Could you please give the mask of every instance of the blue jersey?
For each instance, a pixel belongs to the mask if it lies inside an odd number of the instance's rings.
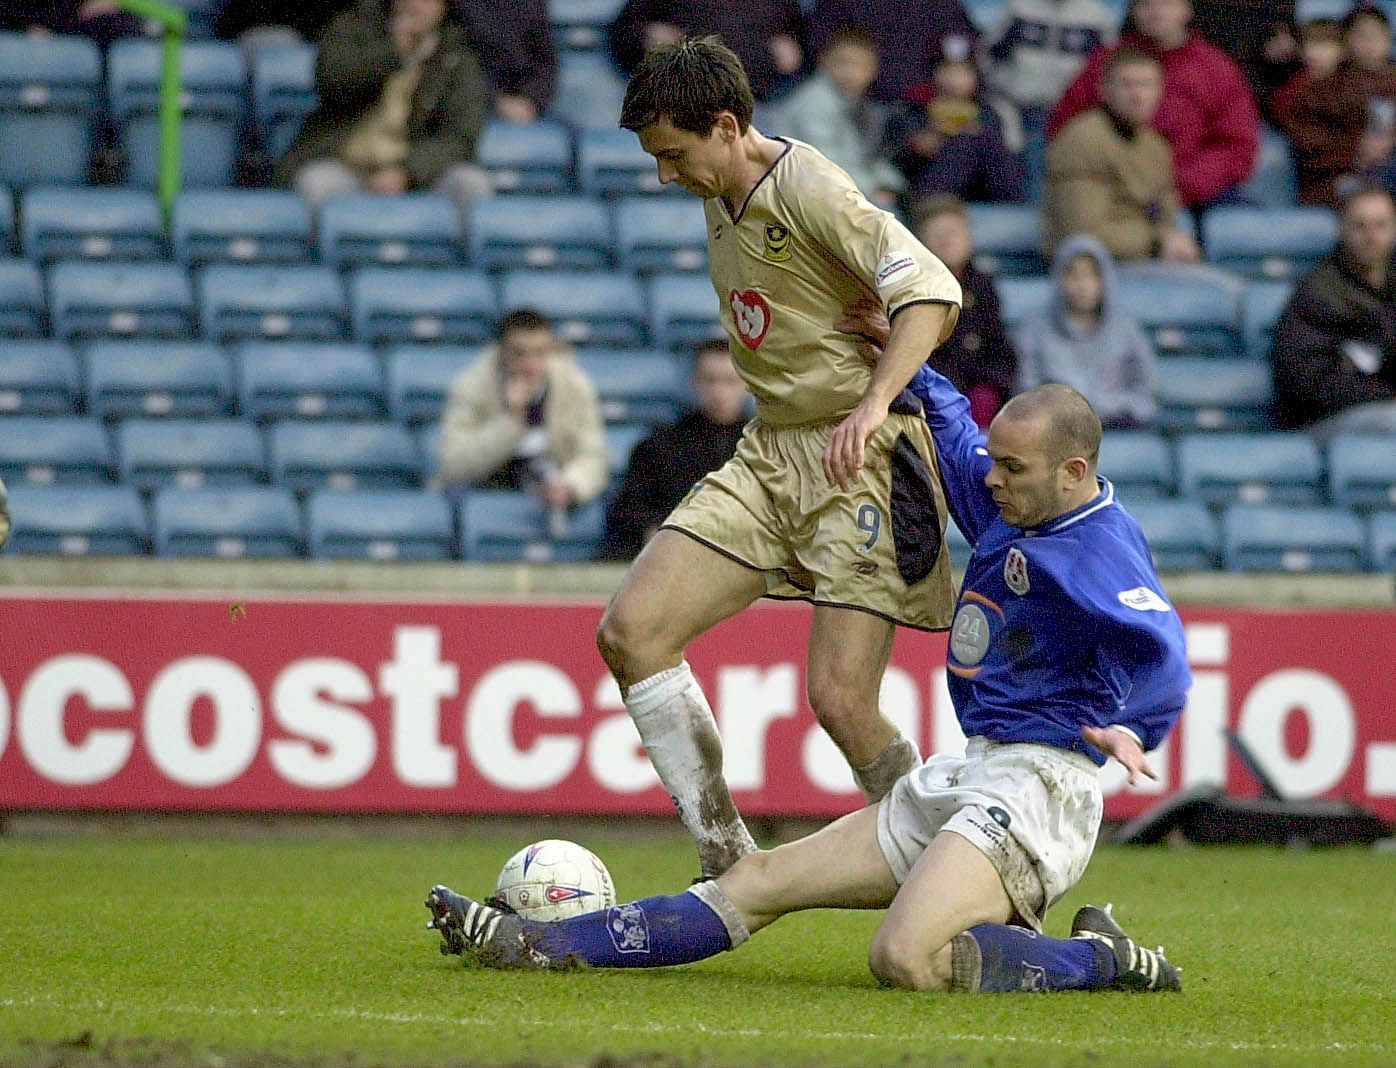
[[[1181,620],[1164,595],[1141,529],[1115,498],[1113,487],[1103,478],[1095,499],[1037,528],[1015,528],[1003,520],[983,479],[992,465],[982,433],[970,417],[968,402],[945,377],[924,366],[909,386],[926,407],[952,517],[973,547],[951,629],[947,663],[949,688],[963,732],[1002,742],[1036,742],[1084,752],[1101,764],[1106,759],[1080,736],[1082,726],[1121,726],[1132,732],[1146,750],[1158,747],[1180,716],[1190,684]]]

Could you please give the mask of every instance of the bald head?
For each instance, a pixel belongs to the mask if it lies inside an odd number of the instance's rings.
[[[1046,384],[1009,399],[996,418],[1038,422],[1042,424],[1042,447],[1051,463],[1060,463],[1072,457],[1082,457],[1095,472],[1103,430],[1099,418],[1085,397],[1073,388],[1059,384]]]
[[[1017,527],[1035,528],[1088,502],[1098,493],[1096,471],[1101,435],[1100,421],[1084,396],[1067,386],[1052,384],[1033,389],[1010,400],[991,422],[986,448],[993,463],[984,480],[1005,522]]]

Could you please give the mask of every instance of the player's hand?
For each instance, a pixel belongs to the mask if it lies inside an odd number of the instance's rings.
[[[882,424],[887,416],[887,407],[865,398],[835,429],[825,449],[822,460],[826,475],[847,492],[861,474],[865,460],[865,446],[868,439]]]
[[[1084,726],[1081,732],[1084,739],[1090,744],[1125,767],[1128,773],[1128,783],[1133,787],[1141,774],[1157,782],[1158,777],[1150,765],[1140,745],[1130,734],[1115,727],[1104,727]]]
[[[861,301],[845,309],[843,317],[834,324],[835,330],[865,339],[858,345],[859,356],[871,367],[876,366],[890,333],[890,323],[881,305],[870,301]]]

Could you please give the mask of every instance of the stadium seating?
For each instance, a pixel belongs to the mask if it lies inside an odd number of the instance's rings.
[[[408,342],[426,342],[454,344],[477,344],[492,338],[499,313],[498,299],[493,283],[483,272],[449,269],[399,268],[363,268],[356,272],[350,281],[354,339],[372,345]]]
[[[1167,432],[1182,432],[1190,430],[1264,430],[1268,425],[1268,411],[1273,391],[1270,368],[1266,363],[1249,359],[1223,359],[1193,356],[1172,356],[1158,360],[1158,396],[1160,407],[1160,426]]]
[[[434,346],[401,346],[390,351],[386,359],[389,408],[394,418],[406,424],[415,425],[439,419],[452,381],[481,355],[481,348]]]
[[[611,221],[601,201],[587,197],[550,197],[519,196],[478,200],[471,207],[468,230],[471,264],[491,271],[530,267],[541,268],[588,269],[609,267],[612,257]]]
[[[42,284],[37,266],[25,260],[0,259],[0,337],[36,337],[42,335],[45,316]]]
[[[21,245],[25,258],[42,263],[59,259],[106,259],[128,261],[160,258],[164,253],[160,208],[152,193],[128,189],[98,188],[33,188],[24,196]]]
[[[663,350],[618,350],[608,349],[580,349],[577,354],[578,363],[596,386],[603,419],[609,423],[664,423],[676,417],[688,392],[687,375],[682,363]]]
[[[59,484],[100,484],[109,481],[113,471],[111,447],[105,429],[97,419],[73,416],[34,417],[16,415],[0,419],[0,476],[11,486],[23,482],[39,485]]]
[[[49,271],[50,313],[54,335],[64,338],[119,337],[187,338],[193,334],[195,319],[192,292],[188,277],[179,266],[171,263],[104,263],[68,261],[56,264]]]
[[[1108,431],[1104,434],[1100,451],[1099,469],[1115,486],[1121,498],[1126,501],[1172,495],[1176,485],[1172,450],[1167,440],[1158,434],[1146,431]]]
[[[236,358],[239,406],[243,416],[259,421],[289,418],[380,418],[386,413],[382,365],[367,348],[354,344],[306,342],[257,342],[240,345]]]
[[[508,309],[530,307],[549,317],[558,335],[568,342],[579,345],[612,345],[620,347],[635,347],[645,344],[645,307],[641,288],[634,277],[626,273],[602,271],[534,271],[520,270],[504,275],[501,288],[501,306]]]
[[[1389,572],[1396,572],[1396,512],[1381,512],[1373,515],[1370,520],[1369,529],[1369,550],[1368,561],[1373,570]]]
[[[1185,434],[1178,442],[1179,483],[1183,494],[1211,505],[1219,505],[1237,502],[1248,504],[1313,504],[1321,500],[1322,462],[1317,446],[1308,436],[1278,433],[1228,434]]]
[[[604,49],[608,27],[623,6],[624,0],[549,0],[548,10],[556,44],[559,50],[579,50]]]
[[[985,273],[1001,276],[1041,274],[1048,269],[1041,253],[1042,239],[1039,209],[1036,205],[977,203],[967,206],[974,239],[974,266]]]
[[[232,401],[232,375],[227,357],[217,346],[204,342],[103,341],[91,344],[85,352],[88,412],[105,419],[139,416],[157,417],[208,418],[226,415]]]
[[[706,220],[702,206],[693,198],[626,197],[615,202],[615,227],[619,264],[623,269],[640,273],[683,271],[706,271],[708,265]]]
[[[58,486],[10,484],[9,502],[13,527],[6,554],[85,555],[131,555],[143,553],[149,542],[149,526],[145,510],[136,489],[126,486]]]
[[[156,492],[152,505],[156,554],[164,556],[243,558],[282,558],[299,556],[303,542],[300,513],[292,494],[284,488],[260,486],[226,487],[196,488],[169,487]]]
[[[101,56],[95,44],[86,38],[65,36],[37,38],[27,34],[0,33],[0,145],[7,146],[0,154],[0,182],[19,187],[41,184],[79,184],[87,178],[93,133],[92,118],[100,92]]]
[[[1249,571],[1328,572],[1361,570],[1367,553],[1366,531],[1358,517],[1345,509],[1326,507],[1274,507],[1241,504],[1228,508],[1223,517],[1224,563],[1229,570]]]
[[[14,198],[12,192],[7,188],[0,186],[0,256],[10,256],[14,250],[15,228],[15,213]]]
[[[598,550],[604,530],[604,509],[599,501],[568,509],[554,519],[538,497],[530,493],[511,491],[474,490],[463,494],[459,506],[460,526],[465,559],[478,561],[577,562],[593,558]]]
[[[994,282],[1000,305],[1000,315],[1005,325],[1011,328],[1048,308],[1052,298],[1052,285],[1049,279],[1042,277],[997,277]]]
[[[577,145],[577,166],[579,186],[584,193],[603,196],[620,196],[640,193],[649,194],[680,191],[676,184],[666,187],[659,181],[655,160],[642,149],[635,134],[628,130],[612,128],[584,129],[579,133]]]
[[[1237,188],[1237,194],[1246,203],[1264,208],[1285,208],[1295,205],[1298,199],[1297,180],[1294,163],[1287,138],[1274,128],[1263,126],[1261,133],[1259,152],[1250,177]]]
[[[406,491],[321,491],[311,495],[306,506],[310,556],[320,558],[388,560],[450,560],[455,554],[454,518],[448,501],[440,495]]]
[[[1358,509],[1396,508],[1396,435],[1349,435],[1335,436],[1328,444],[1328,475],[1331,498],[1334,503]]]
[[[369,264],[392,265],[447,266],[460,262],[461,219],[455,203],[443,194],[413,193],[393,197],[364,193],[331,196],[322,206],[319,218],[319,236],[322,262],[342,269]]]
[[[623,78],[605,52],[564,51],[558,55],[558,77],[549,116],[562,120],[577,129],[598,128],[613,129],[622,108],[624,89]]]
[[[1121,310],[1135,318],[1150,334],[1158,350],[1163,353],[1187,352],[1224,355],[1234,351],[1239,341],[1239,316],[1238,293],[1207,278],[1166,277],[1123,277],[1117,291]]]
[[[285,153],[304,119],[316,107],[317,99],[314,81],[316,47],[309,44],[287,44],[264,47],[258,50],[252,64],[251,82],[253,111],[260,144],[269,157],[278,158]]]
[[[295,263],[310,258],[311,214],[306,202],[294,192],[274,190],[204,190],[182,193],[176,200],[172,215],[172,237],[175,257],[189,267],[210,263]]]
[[[1241,300],[1242,329],[1245,354],[1255,360],[1269,360],[1274,327],[1293,293],[1293,285],[1287,282],[1257,281],[1249,284],[1243,293]]]
[[[230,419],[160,419],[128,418],[119,424],[117,431],[118,450],[122,481],[145,491],[171,485],[186,488],[239,486],[264,481],[267,467],[261,435],[249,421]]]
[[[202,310],[204,335],[222,341],[249,339],[341,340],[344,336],[347,313],[342,283],[332,268],[317,266],[262,266],[215,264],[201,270]]]
[[[422,464],[423,483],[431,487],[436,479],[438,463],[440,439],[440,422],[429,422],[417,428],[414,435],[415,442]]]
[[[484,169],[495,193],[548,194],[564,194],[572,191],[572,136],[567,127],[557,120],[545,118],[530,124],[519,124],[497,119],[487,120],[481,135],[474,162]]]
[[[1202,217],[1202,240],[1209,262],[1251,278],[1282,279],[1298,277],[1308,272],[1316,261],[1331,252],[1336,242],[1338,227],[1336,214],[1331,209],[1316,207],[1252,207],[1235,205],[1211,208]]]
[[[69,415],[76,406],[80,395],[80,381],[77,363],[69,347],[62,342],[47,340],[0,340],[0,415]]]
[[[1220,537],[1216,521],[1205,506],[1198,500],[1158,498],[1126,501],[1125,508],[1139,523],[1148,541],[1156,565],[1160,571],[1210,570],[1216,567],[1220,556]]]
[[[327,488],[339,490],[413,488],[420,483],[420,463],[415,443],[404,426],[391,422],[327,420],[313,422],[292,420],[274,424],[270,429],[269,445],[273,481],[299,491]]]
[[[623,478],[634,448],[655,429],[647,423],[620,423],[607,426],[604,432],[611,486],[618,487]]]
[[[731,313],[721,305],[710,280],[706,275],[687,273],[657,275],[651,280],[649,288],[650,330],[652,343],[661,348],[678,349],[693,346],[722,335],[721,316]]]

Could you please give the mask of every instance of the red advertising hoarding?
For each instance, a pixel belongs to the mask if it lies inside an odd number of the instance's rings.
[[[373,812],[666,813],[671,810],[592,642],[602,604],[261,598],[240,601],[103,592],[93,595],[8,593],[0,603],[0,809],[117,809]],[[1124,788],[1116,768],[1106,772],[1107,817],[1127,818],[1183,787],[1219,781],[1239,795],[1259,791],[1228,751],[1223,730],[1237,730],[1288,797],[1347,797],[1396,820],[1395,612],[1199,608],[1183,611],[1195,684],[1183,722],[1154,759],[1164,781],[1140,790]],[[809,609],[764,601],[693,644],[688,657],[709,696],[726,743],[726,773],[740,808],[747,814],[833,816],[861,802],[840,755],[815,724],[803,691]],[[929,753],[963,745],[944,686],[945,637],[900,630],[883,690],[883,709]]]

